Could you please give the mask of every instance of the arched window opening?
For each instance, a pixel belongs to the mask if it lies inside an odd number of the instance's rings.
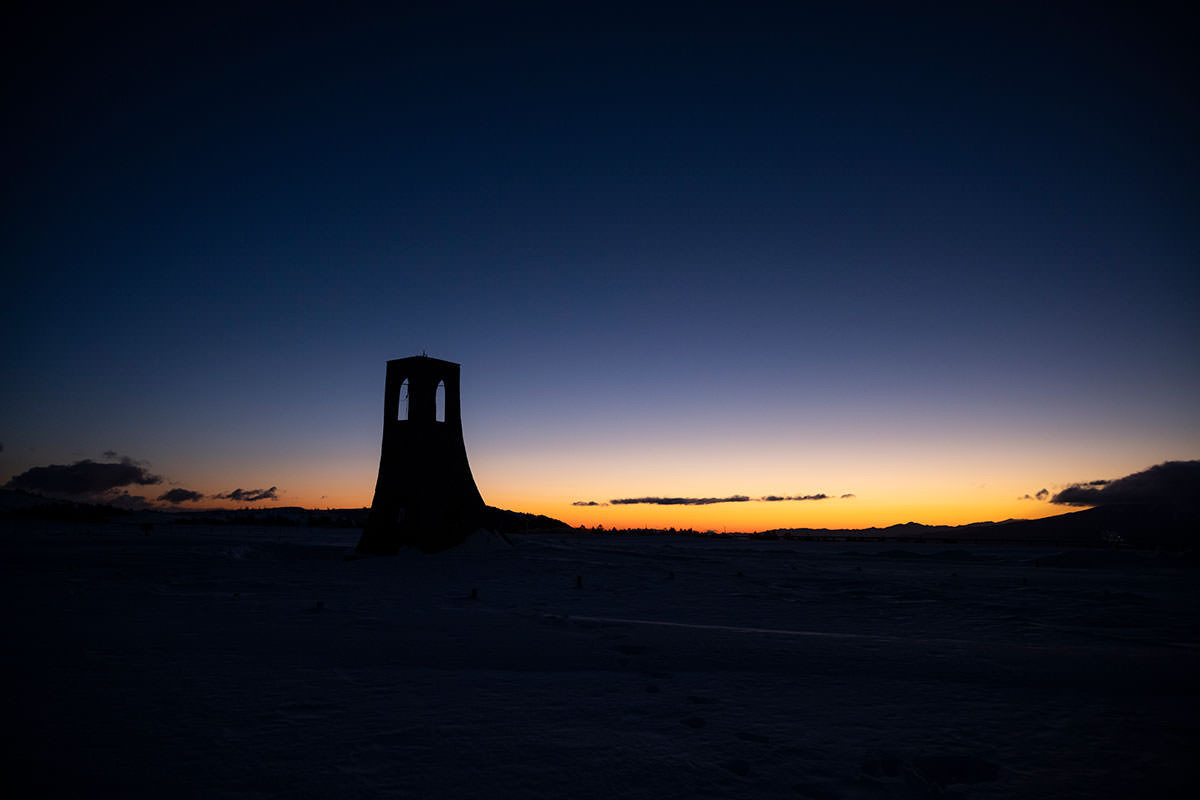
[[[445,422],[446,418],[446,394],[444,381],[439,381],[436,390],[435,396],[436,414],[435,418],[437,422]]]
[[[409,383],[406,378],[402,383],[399,391],[398,420],[408,420],[409,416]]]

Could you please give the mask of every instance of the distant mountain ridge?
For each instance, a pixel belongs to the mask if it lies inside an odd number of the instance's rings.
[[[849,529],[779,528],[748,535],[770,538],[872,537],[923,540],[949,540],[965,542],[1050,542],[1086,546],[1123,544],[1138,547],[1193,548],[1200,539],[1200,513],[1187,504],[1126,504],[1100,506],[1039,519],[974,522],[958,526],[928,525],[911,521],[884,527]],[[19,490],[0,489],[0,519],[32,519],[95,523],[117,520],[169,522],[179,524],[277,525],[340,528],[361,528],[369,509],[306,509],[294,506],[283,507],[204,510],[149,509],[136,511],[105,505],[59,500]],[[544,532],[578,530],[559,519],[487,506],[480,526],[503,533]]]
[[[22,490],[0,489],[0,519],[32,519],[100,523],[118,519],[132,521],[161,521],[182,524],[226,524],[358,528],[365,524],[369,508],[331,509],[306,509],[298,506],[250,507],[235,509],[173,509],[151,508],[133,510],[105,504],[88,503],[52,498]],[[485,506],[480,526],[505,533],[536,532],[573,529],[566,523],[551,517]]]
[[[761,533],[783,536],[851,535],[987,541],[1037,541],[1046,540],[1092,544],[1107,543],[1140,546],[1194,546],[1200,533],[1200,514],[1189,508],[1173,504],[1113,504],[1037,519],[969,523],[957,526],[924,525],[913,521],[881,528],[851,529],[777,529]]]

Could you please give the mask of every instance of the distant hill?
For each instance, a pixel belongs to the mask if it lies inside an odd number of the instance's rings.
[[[95,523],[107,522],[112,519],[129,516],[132,512],[109,505],[75,502],[49,498],[21,490],[0,489],[0,519],[27,519]]]
[[[0,519],[26,519],[97,523],[119,519],[124,520],[136,516],[138,521],[151,520],[184,525],[237,525],[296,526],[334,528],[360,528],[366,523],[369,508],[333,509],[305,509],[297,506],[194,510],[156,508],[133,511],[102,504],[83,503],[50,498],[20,490],[0,489]],[[545,516],[513,511],[487,506],[483,514],[483,527],[505,533],[540,532],[570,530],[571,526],[559,520]]]
[[[854,529],[777,529],[759,534],[787,537],[851,536],[966,541],[1021,541],[1087,545],[1124,544],[1140,547],[1158,546],[1193,547],[1200,541],[1200,514],[1183,506],[1167,504],[1121,504],[1102,506],[1039,519],[973,523],[957,526],[932,526],[911,522],[880,528]]]
[[[1092,538],[1101,542],[1122,543],[1138,546],[1194,547],[1197,543],[1197,535],[1200,531],[1200,515],[1195,510],[1172,504],[1113,504],[1035,520],[1010,521],[992,526],[1001,534],[1011,533],[1019,537],[1042,538]]]
[[[573,530],[571,526],[559,520],[542,515],[537,515],[521,512],[510,511],[486,505],[484,513],[483,527],[505,533],[542,532]]]

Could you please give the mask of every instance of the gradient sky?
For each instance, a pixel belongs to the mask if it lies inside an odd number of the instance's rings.
[[[385,360],[422,353],[462,363],[464,433],[475,478],[488,503],[588,524],[744,529],[936,523],[1042,516],[1070,509],[1017,497],[1200,454],[1200,262],[1197,59],[1183,20],[1151,10],[964,4],[917,16],[900,4],[829,3],[781,13],[744,4],[497,4],[500,9],[441,3],[389,14],[289,4],[287,10],[103,11],[76,17],[19,16],[7,35],[4,144],[4,335],[0,372],[0,482],[33,466],[93,459],[110,450],[144,462],[168,483],[207,494],[278,486],[278,505],[359,506],[369,503],[378,464]],[[648,496],[816,495],[828,500],[676,506],[573,506],[572,502]]]

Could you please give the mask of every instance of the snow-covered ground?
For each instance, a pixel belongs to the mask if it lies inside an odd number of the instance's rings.
[[[1164,556],[1009,547],[803,542],[567,535],[477,539],[442,555],[347,560],[358,532],[281,529],[93,526],[11,521],[2,525],[6,685],[4,782],[21,790],[5,796],[627,798],[1190,797],[1197,785],[1200,573]]]

